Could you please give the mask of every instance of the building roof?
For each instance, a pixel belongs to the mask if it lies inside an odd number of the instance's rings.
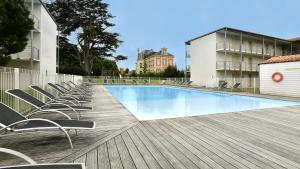
[[[290,40],[279,38],[271,36],[261,34],[247,31],[242,30],[228,27],[224,27],[220,28],[216,30],[210,32],[197,37],[192,39],[185,42],[186,45],[190,45],[190,42],[198,39],[211,34],[217,32],[224,30],[227,30],[237,32],[241,32],[247,34],[249,34],[255,36],[262,36],[268,38],[277,39],[283,41],[291,42]]]
[[[298,37],[297,37],[289,39],[291,41],[295,42],[296,41],[300,41],[300,36]]]
[[[279,56],[270,58],[270,59],[263,61],[265,62],[259,63],[262,64],[267,64],[278,63],[291,62],[295,62],[300,61],[300,54],[295,55],[281,56]]]
[[[162,51],[161,50],[157,52],[152,49],[148,50],[144,50],[141,52],[139,53],[143,53],[143,59],[146,58],[150,57],[154,55],[162,55]],[[174,57],[175,56],[167,52],[166,56]]]

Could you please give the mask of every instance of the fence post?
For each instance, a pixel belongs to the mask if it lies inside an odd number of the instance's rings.
[[[255,77],[253,81],[254,83],[254,93],[256,93],[256,79]]]
[[[19,71],[20,72],[19,68],[15,68],[13,74],[14,72],[13,87],[15,89],[19,89],[20,87],[20,81],[19,77],[20,79],[20,75]],[[20,106],[19,105],[19,99],[14,99],[15,104],[14,106],[17,111],[19,111]]]

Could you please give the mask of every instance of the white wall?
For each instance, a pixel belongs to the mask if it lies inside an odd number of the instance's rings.
[[[43,7],[44,6],[40,6],[41,10],[40,29],[40,38],[41,36],[40,43],[40,71],[44,73],[46,73],[46,72],[50,74],[56,73],[56,47],[57,41],[56,37],[57,33],[57,27],[55,23],[51,17],[48,13]]]
[[[191,41],[190,49],[191,59],[191,81],[193,81],[193,84],[201,86],[214,87],[215,83],[216,75],[216,33],[213,33],[198,39]]]
[[[285,62],[287,63],[282,63],[266,64],[260,65],[260,92],[263,94],[280,95],[285,96],[300,97],[300,62]],[[282,81],[278,83],[274,82],[272,79],[272,75],[274,72],[278,72],[282,73],[284,77]]]

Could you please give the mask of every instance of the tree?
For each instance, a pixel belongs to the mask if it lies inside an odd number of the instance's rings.
[[[129,57],[122,55],[118,55],[115,57],[115,61],[120,61],[129,59],[127,58]]]
[[[130,71],[127,67],[125,70],[125,75],[129,74]]]
[[[60,0],[56,0],[56,1],[47,5],[48,9],[55,18],[58,25],[60,32],[66,36],[75,31],[80,31],[77,36],[77,42],[79,47],[80,53],[77,57],[80,65],[85,71],[89,75],[91,74],[94,62],[97,59],[107,57],[113,57],[117,60],[121,60],[127,58],[122,56],[114,56],[113,53],[119,46],[121,42],[118,38],[120,34],[108,32],[108,29],[115,25],[109,21],[114,17],[108,12],[108,4],[102,2],[102,0],[66,0],[62,1]]]
[[[146,77],[167,77],[165,78],[170,77],[184,77],[184,71],[182,70],[178,70],[176,66],[171,66],[171,65],[166,68],[166,69],[161,72],[156,73],[152,72],[148,72],[141,74],[139,74],[139,76]]]
[[[0,3],[0,66],[5,66],[10,59],[10,55],[23,51],[26,46],[28,41],[27,36],[33,28],[34,23],[32,19],[29,17],[30,13],[25,4],[23,0],[1,0]]]
[[[100,58],[102,59],[96,59],[93,67],[92,70],[94,76],[100,76],[104,74],[104,72],[110,71],[111,72],[118,72],[118,70],[119,70],[117,65],[115,61],[113,60],[106,59]]]
[[[69,41],[67,38],[59,36],[59,68],[57,72],[59,73],[72,74],[81,75],[85,75],[85,71],[80,67],[80,64],[77,58],[80,53],[78,48],[76,45],[69,43]]]
[[[171,65],[169,66],[162,72],[162,76],[165,77],[184,77],[184,71],[182,71],[178,70],[176,66],[171,66]]]

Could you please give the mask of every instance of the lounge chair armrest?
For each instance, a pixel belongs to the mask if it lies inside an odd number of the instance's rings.
[[[72,118],[66,114],[60,111],[56,110],[38,110],[34,111],[26,116],[26,118],[28,118],[36,114],[40,113],[44,114],[51,113],[56,113],[62,115],[67,118],[67,119],[72,120]]]
[[[69,97],[73,98],[77,100],[79,100],[79,97],[69,94],[65,93],[66,94],[63,94],[59,97]]]
[[[24,154],[21,153],[13,150],[4,148],[0,148],[0,152],[8,154],[13,155],[20,158],[24,160],[30,164],[34,165],[37,164],[36,162],[29,157]]]
[[[76,113],[77,113],[77,118],[79,121],[80,117],[80,113],[74,109],[74,108],[69,105],[62,103],[44,103],[46,104],[38,109],[42,110],[46,110],[44,109],[43,108],[50,105],[61,105],[65,106],[69,108]]]
[[[67,100],[63,98],[70,98],[71,99],[78,104],[81,105],[79,101],[80,100],[75,97],[69,96],[61,96],[56,99],[60,99]],[[71,101],[71,100],[70,99],[70,101]]]
[[[61,98],[57,98],[57,99],[52,100],[52,103],[58,103],[56,102],[61,103],[59,102],[65,103],[69,103],[75,106],[77,106],[73,101],[75,100],[69,100]]]
[[[29,119],[23,120],[13,123],[9,125],[4,128],[0,129],[0,133],[3,130],[7,129],[22,123],[32,121],[41,121],[46,122],[52,124],[57,127],[62,131],[64,132],[67,137],[70,144],[70,146],[73,150],[73,146],[72,141],[69,134],[68,133],[64,128],[55,122],[47,119],[35,118],[33,119]]]

